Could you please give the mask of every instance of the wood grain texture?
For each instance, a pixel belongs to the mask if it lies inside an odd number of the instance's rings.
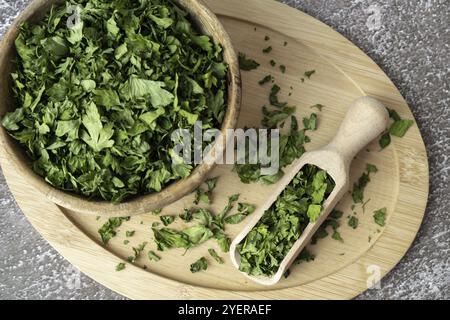
[[[206,254],[209,247],[217,248],[215,242],[208,242],[186,253],[179,250],[163,252],[161,261],[154,263],[143,257],[121,272],[114,272],[115,265],[131,255],[131,247],[148,240],[146,251],[154,248],[150,226],[159,217],[148,214],[135,217],[121,227],[117,237],[111,240],[106,248],[100,244],[97,230],[104,221],[61,208],[46,200],[20,177],[2,152],[1,158],[2,166],[9,184],[20,206],[35,228],[65,257],[89,276],[108,287],[130,298],[139,299],[349,299],[367,289],[368,266],[379,266],[381,277],[394,267],[412,243],[422,220],[428,193],[428,167],[425,149],[418,128],[414,125],[403,139],[395,139],[390,147],[380,152],[377,143],[368,146],[370,152],[364,151],[358,154],[352,165],[350,181],[356,181],[368,162],[375,164],[379,170],[367,187],[364,195],[372,200],[366,205],[365,213],[359,206],[355,209],[361,225],[355,230],[347,226],[345,216],[340,230],[344,243],[327,238],[308,248],[316,255],[315,261],[294,266],[291,275],[273,287],[265,287],[251,282],[234,269],[226,254],[221,254],[226,261],[222,266],[211,261],[208,271],[192,275],[189,271],[189,264]],[[270,0],[208,0],[208,5],[219,16],[237,49],[262,64],[257,70],[243,73],[243,104],[238,126],[258,126],[261,119],[261,106],[267,103],[270,86],[260,87],[257,82],[269,72],[274,76],[290,103],[298,106],[297,117],[302,118],[311,112],[310,106],[320,103],[326,106],[319,116],[319,130],[310,134],[312,142],[306,146],[308,150],[317,149],[331,140],[352,101],[363,94],[371,95],[397,111],[402,117],[412,119],[412,114],[398,91],[378,66],[346,39],[325,25],[296,10]],[[220,176],[211,208],[217,212],[225,205],[227,196],[240,192],[240,201],[261,204],[278,186],[243,185],[229,166],[217,166],[209,176]],[[190,195],[165,208],[163,214],[179,214],[183,208],[191,206],[193,197]],[[386,227],[381,228],[373,223],[372,211],[387,206],[388,216]],[[351,198],[348,194],[337,206],[348,215],[352,213]],[[271,58],[287,66],[286,75],[268,65]],[[300,79],[304,71],[313,69],[318,73],[302,84]],[[135,236],[130,239],[130,246],[123,245],[125,230],[136,230]],[[243,224],[226,228],[227,235],[233,237],[242,229]],[[274,49],[270,55],[263,54],[262,49],[270,44]],[[287,95],[289,86],[294,86],[291,97]],[[264,41],[265,34],[272,39],[268,42]],[[174,228],[181,226],[181,222],[175,222]]]
[[[13,165],[26,181],[51,201],[57,204],[84,214],[111,216],[131,216],[140,214],[163,207],[181,198],[194,190],[204,181],[206,176],[214,167],[213,163],[203,163],[197,166],[187,178],[176,181],[159,192],[147,195],[139,196],[118,204],[114,204],[108,201],[91,200],[73,193],[68,193],[53,187],[31,169],[30,161],[18,143],[10,137],[4,128],[0,125],[0,150],[7,155]],[[223,47],[223,57],[229,67],[228,80],[227,108],[221,128],[223,142],[215,144],[211,149],[209,155],[214,159],[221,157],[228,138],[227,131],[236,127],[241,101],[241,83],[239,66],[237,56],[227,33],[215,15],[201,1],[193,0],[178,0],[179,4],[188,11],[202,32],[212,37],[215,43],[220,43]],[[16,55],[14,43],[19,31],[20,24],[25,21],[36,22],[47,13],[53,3],[62,2],[57,0],[35,0],[20,14],[2,40],[0,44],[0,116],[2,116],[7,112],[15,109],[13,100],[10,94],[10,74],[13,64],[12,60]]]

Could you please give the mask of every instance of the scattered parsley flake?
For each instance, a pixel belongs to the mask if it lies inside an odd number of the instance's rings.
[[[116,267],[115,266],[115,270],[118,271],[116,272],[124,270],[126,268],[126,264],[122,262],[120,263],[118,263]]]
[[[266,76],[258,82],[260,84],[258,85],[263,85],[270,82],[273,78],[272,75],[268,75]]]
[[[263,52],[263,53],[267,54],[271,52],[273,50],[272,46],[270,46],[262,50]]]
[[[239,61],[240,69],[244,71],[250,71],[256,69],[260,66],[260,64],[254,60],[250,59],[247,59],[246,55],[242,53],[239,53]]]
[[[319,112],[321,112],[324,107],[324,105],[320,104],[316,104],[310,107],[312,109],[314,108],[318,109]]]
[[[216,251],[212,248],[208,249],[209,254],[214,258],[214,260],[220,264],[223,264],[224,262],[223,258],[220,257]]]
[[[374,215],[373,216],[375,223],[382,227],[385,226],[385,225],[387,210],[386,208],[381,208],[381,209],[374,211]]]
[[[207,270],[208,265],[207,261],[205,257],[201,257],[200,259],[195,262],[191,264],[190,269],[191,272],[194,273],[204,270]]]
[[[306,71],[304,74],[304,75],[307,79],[311,79],[311,76],[317,72],[314,70],[310,70],[312,71]]]

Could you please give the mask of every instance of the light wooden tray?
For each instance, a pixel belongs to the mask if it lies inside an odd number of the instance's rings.
[[[353,164],[351,177],[354,181],[360,176],[367,162],[377,165],[379,172],[374,175],[365,192],[366,199],[371,199],[363,213],[360,206],[356,207],[360,224],[356,231],[347,226],[346,216],[352,213],[350,194],[337,207],[345,212],[340,230],[344,243],[327,238],[308,248],[317,255],[315,261],[294,266],[290,277],[283,279],[274,287],[264,287],[251,282],[236,271],[225,254],[226,263],[220,266],[208,257],[207,248],[218,248],[212,240],[184,254],[182,250],[174,250],[161,253],[162,260],[156,263],[148,261],[146,254],[133,265],[128,263],[125,270],[116,273],[115,266],[133,253],[131,247],[148,240],[146,250],[155,249],[151,225],[159,217],[149,214],[135,217],[123,224],[117,236],[105,247],[101,245],[97,230],[106,221],[68,211],[49,202],[19,178],[2,154],[0,160],[8,183],[19,205],[32,224],[53,247],[84,273],[113,290],[134,299],[349,299],[367,289],[367,282],[378,267],[382,277],[397,264],[411,244],[421,224],[428,194],[428,166],[425,148],[418,128],[414,125],[403,139],[394,138],[392,145],[379,153],[378,143],[374,143],[358,156]],[[262,64],[257,70],[243,73],[243,104],[238,126],[259,126],[262,106],[267,103],[270,86],[260,87],[257,82],[270,72],[284,91],[282,96],[298,107],[297,115],[300,119],[313,111],[308,107],[318,103],[325,105],[323,112],[319,113],[319,130],[308,134],[313,141],[306,146],[310,150],[320,147],[332,138],[352,100],[362,95],[373,95],[407,119],[413,118],[407,105],[393,84],[377,65],[355,46],[332,29],[302,12],[271,0],[208,0],[207,4],[218,14],[232,38],[235,48]],[[210,176],[220,176],[213,202],[213,210],[218,211],[224,206],[229,195],[240,192],[240,201],[258,204],[277,186],[243,185],[230,166],[218,166]],[[193,197],[189,196],[164,209],[163,214],[180,214],[183,208],[192,206]],[[205,255],[211,262],[206,272],[190,274],[189,264]],[[388,218],[385,228],[381,228],[373,222],[372,211],[387,206]],[[278,68],[272,68],[268,62],[272,59],[287,66],[287,73],[282,75]],[[129,245],[123,245],[126,230],[137,230]],[[310,80],[300,81],[304,71],[314,69],[318,72]],[[225,229],[231,238],[243,227],[244,223]],[[269,45],[274,48],[271,54],[263,54],[261,50]],[[294,87],[291,97],[286,97],[290,86]],[[266,35],[270,36],[270,41],[263,41]],[[178,222],[170,227],[177,227],[182,225]]]

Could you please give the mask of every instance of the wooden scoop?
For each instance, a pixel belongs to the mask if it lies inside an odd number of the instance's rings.
[[[299,254],[304,248],[338,202],[349,189],[349,170],[353,159],[359,151],[386,130],[388,123],[389,115],[382,103],[372,97],[362,97],[352,103],[334,139],[326,146],[318,150],[305,153],[300,159],[295,162],[292,170],[281,179],[275,192],[268,198],[266,202],[255,211],[250,222],[234,240],[231,245],[230,250],[231,260],[235,267],[239,269],[240,261],[240,256],[235,247],[242,241],[258,222],[266,210],[270,208],[282,192],[304,165],[312,164],[326,171],[333,179],[336,185],[331,193],[324,203],[322,211],[317,221],[310,222],[299,238],[281,263],[278,272],[271,277],[259,276],[252,276],[242,273],[255,282],[265,285],[273,285],[277,283]]]

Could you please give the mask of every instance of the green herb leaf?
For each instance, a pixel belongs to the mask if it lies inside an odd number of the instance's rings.
[[[194,273],[204,270],[207,270],[208,264],[206,258],[202,257],[200,259],[195,262],[191,264],[190,269],[191,272]]]
[[[104,245],[108,244],[109,240],[115,236],[116,236],[117,232],[117,228],[121,226],[123,221],[129,221],[131,217],[118,217],[114,218],[110,218],[98,231],[101,237],[102,241]]]
[[[355,229],[357,228],[359,223],[359,219],[357,217],[353,216],[351,216],[348,221],[348,225],[352,228]]]
[[[224,262],[223,258],[220,257],[216,251],[212,248],[208,249],[209,254],[214,258],[214,260],[220,264],[223,264]]]
[[[313,131],[317,130],[317,115],[314,113],[312,113],[309,118],[303,118],[303,123],[306,130],[311,130]]]
[[[239,57],[238,55],[239,61],[240,69],[244,71],[250,71],[256,69],[261,65],[255,61],[251,59],[247,59],[246,55],[242,53],[239,53]]]
[[[265,76],[262,80],[259,81],[259,85],[263,85],[270,82],[273,78],[271,75],[269,75]]]
[[[179,216],[183,221],[188,222],[192,221],[193,217],[192,212],[191,210],[185,208],[181,214]]]
[[[148,253],[148,257],[150,261],[154,261],[156,262],[160,260],[161,260],[160,256],[159,256],[153,251],[149,251]]]
[[[147,242],[144,242],[142,243],[136,247],[134,247],[132,248],[134,253],[132,256],[128,257],[128,261],[131,263],[134,263],[141,255],[147,244]]]
[[[305,77],[309,79],[310,79],[312,75],[316,73],[316,71],[314,70],[310,70],[312,71],[306,71],[304,74]]]
[[[414,121],[410,120],[397,120],[399,121],[395,121],[390,128],[389,131],[390,134],[399,137],[404,137],[409,128],[414,124]]]
[[[381,209],[374,211],[374,215],[373,216],[375,223],[382,227],[385,226],[387,210],[386,208],[381,208]]]
[[[164,216],[160,216],[160,219],[164,226],[167,226],[174,222],[175,218],[175,216],[167,215],[162,215]]]
[[[125,263],[119,263],[115,268],[115,269],[117,272],[120,271],[124,270],[126,267]]]
[[[268,47],[264,49],[263,48],[263,53],[267,53],[266,54],[271,52],[273,49],[270,45],[269,47]]]
[[[391,141],[391,137],[389,132],[387,132],[383,134],[380,139],[379,142],[380,147],[383,149],[390,145]]]
[[[353,185],[352,197],[355,204],[356,203],[363,203],[364,196],[364,192],[365,188],[370,181],[370,174],[372,173],[376,173],[378,170],[376,166],[369,164],[367,164],[366,168],[366,172],[364,172],[358,180],[358,182]]]
[[[334,230],[333,234],[332,235],[332,239],[342,242],[344,242],[344,241],[340,234],[337,230]]]

